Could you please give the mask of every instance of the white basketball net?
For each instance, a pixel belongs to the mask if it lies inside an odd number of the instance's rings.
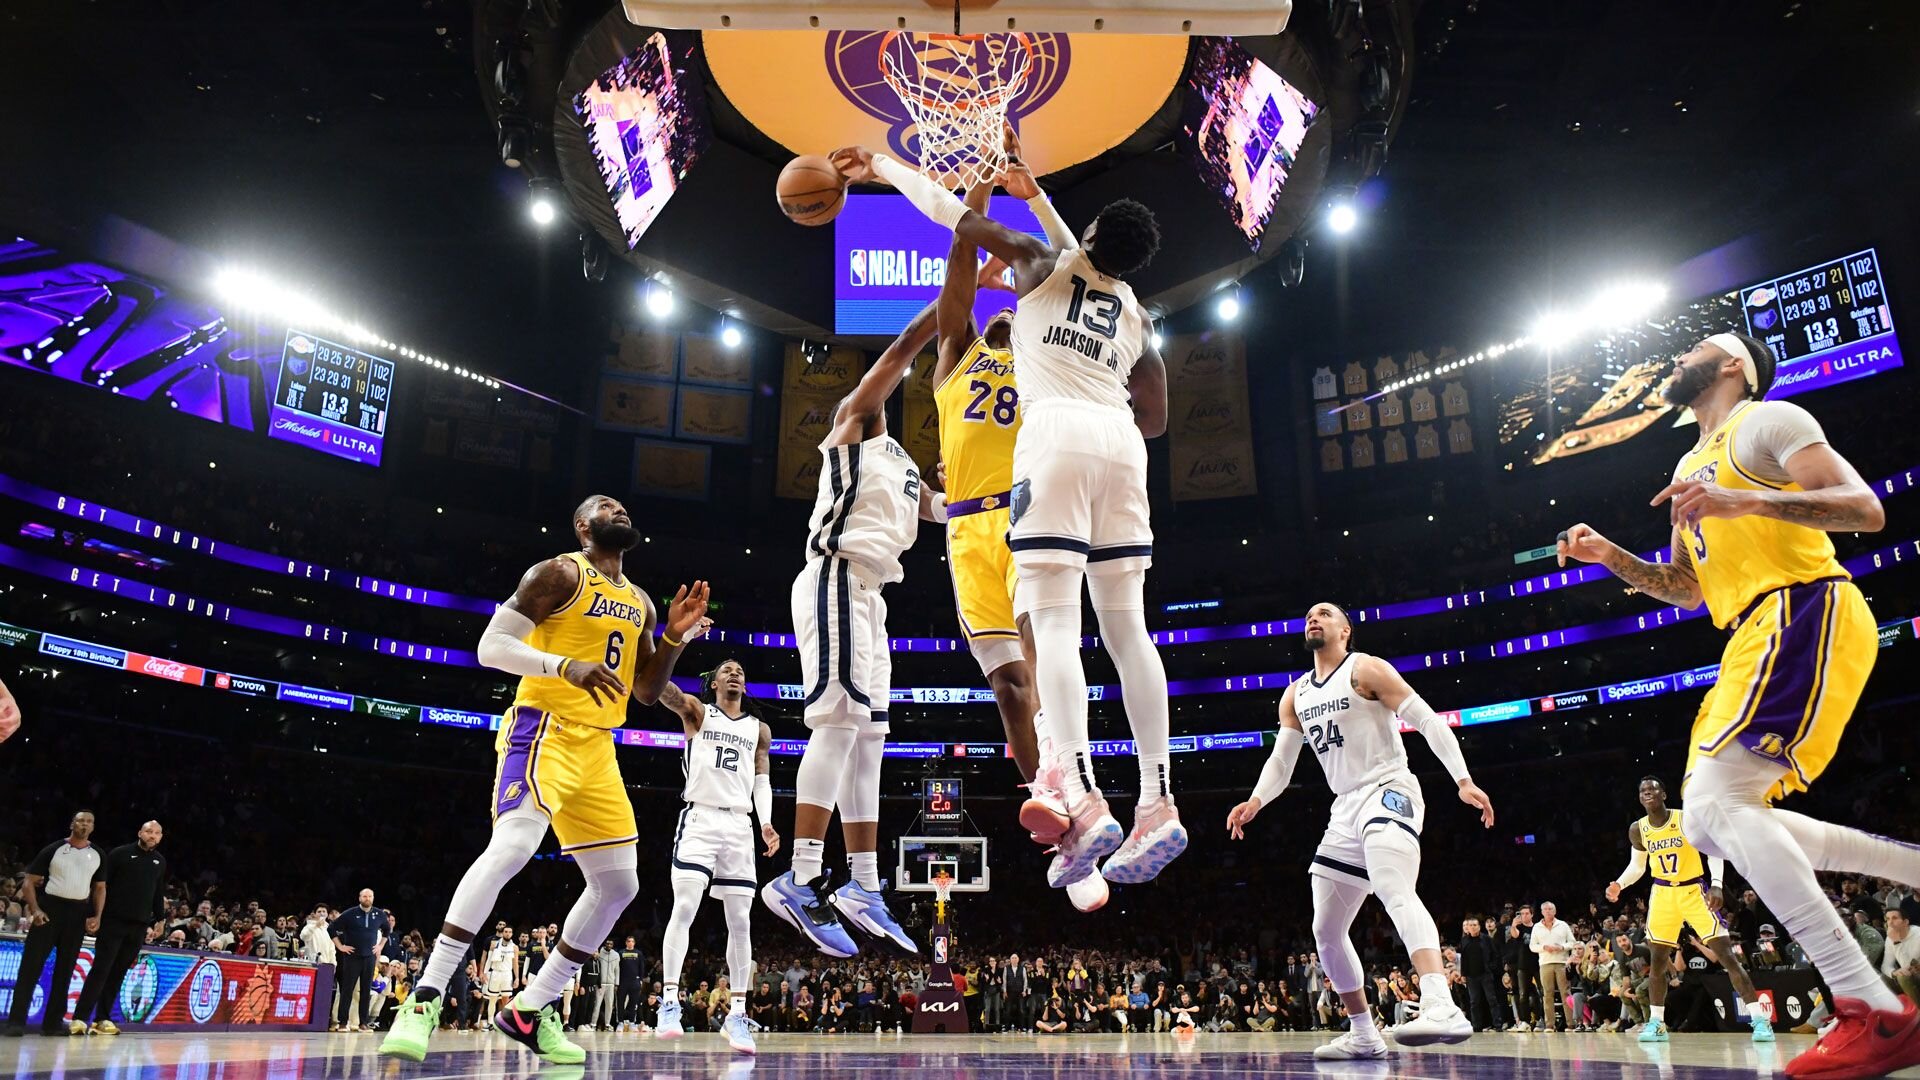
[[[949,902],[955,878],[943,871],[933,877],[931,881],[937,901],[944,906]]]
[[[1023,89],[1034,64],[1034,46],[1030,36],[1020,33],[961,35],[891,32],[882,46],[883,77],[900,98],[914,123],[920,171],[950,187],[967,187],[999,175],[1006,166],[1002,133],[1010,104]]]

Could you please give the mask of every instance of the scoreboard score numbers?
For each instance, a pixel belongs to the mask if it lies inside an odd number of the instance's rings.
[[[395,362],[291,328],[287,334],[269,433],[274,438],[297,443],[350,460],[379,465],[386,430],[395,370]]]
[[[1765,342],[1777,356],[1778,368],[1773,390],[1767,396],[1775,398],[1876,373],[1901,366],[1902,361],[1894,330],[1890,306],[1876,250],[1871,248],[1740,290],[1739,298],[1749,334]]]
[[[923,781],[923,822],[926,834],[934,836],[959,836],[963,820],[963,781],[957,778],[928,778]]]

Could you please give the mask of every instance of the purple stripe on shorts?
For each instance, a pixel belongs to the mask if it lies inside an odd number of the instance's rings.
[[[542,711],[528,707],[516,707],[511,710],[506,744],[501,752],[501,765],[496,786],[493,812],[496,817],[520,806],[531,793],[530,761],[536,737],[541,725]]]
[[[1740,744],[1751,752],[1782,761],[1800,733],[1810,701],[1819,691],[1824,674],[1826,640],[1832,615],[1829,602],[1834,583],[1824,581],[1788,587],[1785,600],[1789,622],[1779,633],[1778,651],[1751,720],[1737,737]]]

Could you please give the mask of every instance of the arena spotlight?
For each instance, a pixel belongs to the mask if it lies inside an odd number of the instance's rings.
[[[524,120],[517,117],[503,116],[496,123],[498,148],[503,163],[511,168],[520,168],[529,153],[530,131]]]
[[[738,348],[744,339],[740,329],[729,320],[723,320],[722,330],[720,335],[723,345],[729,349]]]
[[[546,178],[535,178],[529,181],[529,214],[534,223],[543,227],[550,225],[559,217],[562,188],[558,181]]]
[[[1230,290],[1223,292],[1215,307],[1216,316],[1223,322],[1233,322],[1241,315],[1242,306],[1237,285]]]
[[[1650,318],[1669,294],[1667,288],[1658,282],[1618,282],[1597,290],[1585,304],[1575,309],[1549,312],[1537,321],[1531,335],[1535,342],[1550,349],[1565,345],[1577,339],[1631,326]]]
[[[643,301],[646,311],[657,320],[664,320],[673,313],[675,306],[675,297],[671,290],[659,282],[650,280],[645,284]]]
[[[1151,329],[1150,338],[1151,345],[1156,349],[1162,348],[1164,341],[1164,337],[1159,324],[1154,322]]]
[[[1351,201],[1344,199],[1333,204],[1327,213],[1327,223],[1332,232],[1341,235],[1351,233],[1358,224],[1358,213]]]

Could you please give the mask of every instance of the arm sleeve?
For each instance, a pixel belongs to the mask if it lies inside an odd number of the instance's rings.
[[[1630,861],[1626,868],[1615,880],[1623,889],[1635,883],[1644,875],[1647,865],[1647,852],[1638,848],[1630,848]]]
[[[757,773],[754,780],[752,798],[754,811],[763,825],[770,824],[772,820],[772,792],[769,775],[762,773]]]
[[[1456,783],[1471,778],[1456,736],[1450,725],[1436,715],[1416,692],[1402,703],[1399,713],[1400,717],[1417,729]]]
[[[1751,406],[1755,414],[1740,424],[1735,436],[1734,456],[1742,468],[1759,478],[1774,483],[1786,483],[1791,479],[1785,463],[1807,446],[1829,442],[1818,421],[1802,407],[1788,402],[1768,401]]]
[[[524,640],[534,631],[534,623],[516,611],[501,605],[497,608],[481,638],[477,650],[477,658],[482,665],[514,675],[541,677],[559,676],[564,658],[536,650]]]
[[[872,160],[875,172],[902,193],[928,218],[952,230],[969,211],[961,200],[935,182],[885,154],[875,153]]]
[[[1036,216],[1053,248],[1060,251],[1077,249],[1080,244],[1052,204],[1048,196],[1044,192],[1026,201]]]
[[[1714,887],[1721,887],[1724,879],[1725,859],[1709,856],[1706,859],[1710,883]]]
[[[1278,731],[1274,747],[1263,769],[1253,791],[1253,796],[1260,799],[1262,806],[1270,804],[1284,792],[1296,765],[1303,741],[1302,732],[1293,728],[1282,726]]]

